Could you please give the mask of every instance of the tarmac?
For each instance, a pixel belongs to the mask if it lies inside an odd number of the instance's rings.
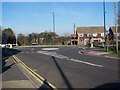
[[[2,90],[11,89],[32,89],[36,90],[41,89],[47,89],[51,90],[52,87],[52,89],[57,87],[54,87],[48,82],[44,80],[44,81],[42,80],[38,74],[27,66],[14,55],[10,54],[10,53],[5,54],[1,53],[3,54],[2,57],[1,61],[2,63],[2,70],[0,74],[1,77],[2,75],[2,81],[1,79],[2,83],[0,84],[0,87],[2,87]]]

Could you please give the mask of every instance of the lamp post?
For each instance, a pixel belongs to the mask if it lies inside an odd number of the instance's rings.
[[[52,12],[53,14],[53,31],[54,33],[53,36],[54,34],[53,38],[55,41],[55,17],[54,12]],[[53,44],[56,44],[54,42],[53,40]]]
[[[74,46],[75,44],[75,36],[76,38],[75,31],[75,22],[74,25]]]
[[[115,21],[115,25],[116,37],[116,52],[118,55],[118,38],[117,25],[117,19],[116,6],[116,0],[114,0],[114,9]]]
[[[106,50],[106,38],[105,40],[106,36],[105,34],[106,32],[106,27],[105,16],[105,12],[106,14],[105,9],[105,0],[103,0],[103,6],[104,18],[104,50]]]
[[[55,34],[55,17],[54,12],[52,12],[53,14],[53,31]]]

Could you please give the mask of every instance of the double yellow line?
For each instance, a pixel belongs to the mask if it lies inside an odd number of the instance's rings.
[[[20,64],[25,70],[28,70],[26,71],[30,73],[29,74],[33,76],[39,83],[43,84],[43,83],[50,88],[54,90],[55,89],[57,89],[55,86],[48,82],[45,82],[46,80],[34,71],[25,64],[17,57],[14,55],[13,56],[13,57],[15,61],[16,62]]]

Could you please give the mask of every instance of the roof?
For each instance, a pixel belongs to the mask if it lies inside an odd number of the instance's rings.
[[[117,33],[116,32],[115,26],[111,26],[110,28],[112,29],[113,33]],[[117,26],[118,31],[120,34],[120,26]]]
[[[77,27],[76,30],[77,33],[81,33],[85,34],[92,33],[104,33],[104,26],[99,26],[97,27]]]

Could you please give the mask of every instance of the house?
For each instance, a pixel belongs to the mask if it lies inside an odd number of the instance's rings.
[[[70,37],[70,45],[77,45],[78,44],[77,41],[77,35],[75,34],[71,34]]]
[[[108,29],[110,30],[111,29],[114,34],[115,38],[116,36],[116,27],[114,26],[112,26]],[[120,42],[120,26],[117,26],[118,39],[118,42]]]
[[[100,42],[98,43],[104,42],[104,27],[102,26],[94,26],[92,27],[77,27],[76,30],[78,42],[78,45],[82,46],[86,45],[91,42]]]

